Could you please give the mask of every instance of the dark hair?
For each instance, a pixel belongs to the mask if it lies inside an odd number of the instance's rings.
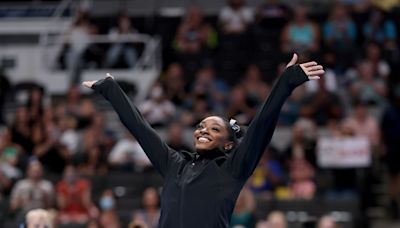
[[[244,136],[244,131],[237,123],[236,125],[236,120],[230,119],[233,120],[232,122],[225,118],[226,117],[218,116],[220,118],[224,121],[225,126],[228,130],[230,134],[229,139],[229,140],[233,141],[235,145],[237,144],[240,139]]]

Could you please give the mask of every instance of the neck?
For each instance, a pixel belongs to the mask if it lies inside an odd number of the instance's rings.
[[[225,156],[225,153],[221,150],[218,148],[213,148],[215,149],[207,150],[196,150],[196,154],[200,155],[199,156],[199,159],[211,159],[222,156]]]
[[[147,207],[146,210],[147,212],[152,214],[156,212],[157,212],[158,208],[156,207],[150,206],[152,207]]]

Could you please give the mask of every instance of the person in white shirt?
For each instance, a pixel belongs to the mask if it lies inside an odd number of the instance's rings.
[[[165,95],[164,90],[161,85],[158,83],[154,85],[150,92],[150,98],[142,103],[138,108],[143,115],[146,120],[154,127],[164,126],[171,121],[176,112],[176,109],[174,105],[171,101],[167,100]]]
[[[228,0],[228,6],[226,6],[221,10],[219,15],[219,19],[222,29],[223,33],[244,33],[247,29],[250,24],[254,22],[254,14],[252,9],[248,7],[244,6],[244,0]]]
[[[18,212],[22,215],[28,211],[32,209],[39,208],[48,208],[54,205],[54,189],[53,185],[50,181],[43,179],[43,168],[41,163],[37,160],[32,160],[29,164],[27,170],[27,178],[18,181],[13,188],[11,194],[10,207],[11,211]]]
[[[131,134],[126,133],[126,137],[122,138],[115,144],[110,153],[108,157],[108,163],[114,168],[118,170],[130,170],[134,169],[134,170],[139,172],[151,166],[151,164],[149,160],[144,152],[142,148],[136,140]]]

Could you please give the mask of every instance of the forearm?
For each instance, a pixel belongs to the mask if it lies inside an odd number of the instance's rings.
[[[308,80],[308,79],[300,67],[296,65],[287,69],[274,86],[268,98],[264,103],[252,121],[247,131],[246,135],[238,146],[233,157],[233,166],[240,174],[239,176],[246,178],[251,175],[260,158],[270,141],[275,130],[281,109],[284,103],[294,89],[303,83]]]
[[[166,169],[168,164],[169,150],[168,146],[161,140],[157,134],[144,119],[135,106],[130,103],[129,99],[126,95],[114,80],[110,78],[108,78],[98,82],[93,85],[93,89],[110,102],[123,124],[137,140],[157,170],[158,170],[162,173]]]

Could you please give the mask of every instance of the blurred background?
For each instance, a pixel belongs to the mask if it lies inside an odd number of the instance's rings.
[[[0,227],[18,227],[27,211],[36,208],[47,209],[57,227],[156,227],[159,216],[159,201],[162,179],[153,169],[141,147],[122,125],[110,105],[102,98],[80,86],[80,82],[102,78],[110,72],[140,110],[145,118],[174,149],[192,151],[192,128],[204,117],[215,114],[237,119],[240,125],[248,125],[295,51],[302,62],[316,60],[325,67],[326,73],[319,81],[309,82],[295,90],[284,105],[274,137],[254,173],[240,195],[231,222],[232,227],[258,228],[311,227],[400,227],[400,51],[399,47],[400,5],[399,0],[218,0],[117,0],[113,1],[101,0],[84,1],[72,0],[9,0],[0,3]]]

